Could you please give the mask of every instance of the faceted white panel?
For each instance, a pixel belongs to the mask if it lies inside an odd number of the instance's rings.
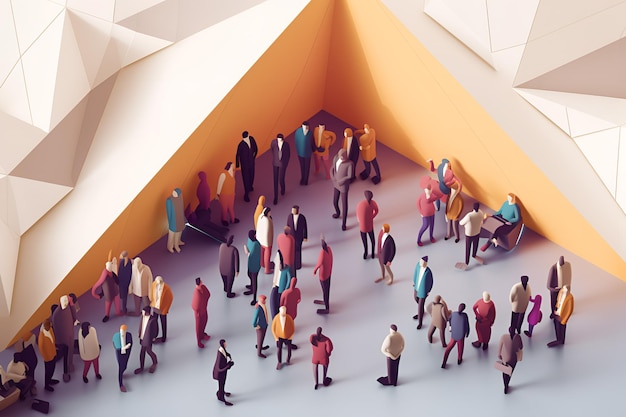
[[[131,42],[129,44],[122,62],[122,67],[124,67],[172,44],[173,42],[135,32],[131,32],[133,36]],[[121,28],[121,26],[116,25],[116,28]]]
[[[515,0],[487,0],[488,18],[488,24],[491,42],[491,51],[496,52],[508,48],[526,44],[538,5],[540,0],[527,0],[523,1]]]
[[[617,174],[616,197],[615,195],[616,200],[626,214],[626,127],[621,127],[620,134]]]
[[[108,22],[113,22],[115,6],[116,0],[67,0],[67,7],[73,11],[80,12]]]
[[[612,129],[575,138],[575,141],[595,171],[612,195],[616,195],[618,155],[620,128]]]
[[[32,123],[32,119],[30,106],[25,83],[22,63],[20,61],[8,75],[0,89],[0,111],[24,121],[28,123]]]
[[[18,61],[20,56],[12,13],[10,0],[0,0],[0,78],[0,87],[14,66]]]
[[[19,236],[11,231],[4,222],[0,221],[0,246],[2,249],[2,256],[0,256],[0,317],[7,317],[11,309],[13,292],[16,274],[16,267],[20,240]]]
[[[9,196],[8,191],[9,184],[8,183],[8,176],[0,173],[0,223],[8,223],[8,200]]]
[[[0,132],[3,132],[0,136],[0,149],[3,149],[0,153],[0,173],[9,174],[45,136],[44,132],[29,124],[8,115],[0,111]]]
[[[48,183],[17,177],[9,176],[9,188],[8,223],[10,228],[19,236],[23,234],[48,211],[73,189],[70,187]]]
[[[617,127],[615,124],[589,114],[581,112],[571,108],[568,108],[568,118],[570,123],[571,135],[574,138],[585,135]]]
[[[166,0],[115,0],[114,22],[118,22],[127,18],[135,14],[143,11]]]
[[[473,0],[467,2],[447,0],[426,0],[424,8],[424,12],[443,27],[487,63],[491,66],[494,66],[491,54],[491,48],[489,36],[485,1]]]
[[[22,60],[28,92],[29,101],[34,124],[44,130],[49,132],[58,66],[58,61],[64,25],[64,17],[62,13],[47,29],[29,49],[24,55]]]
[[[167,0],[147,9],[133,15],[126,19],[118,20],[117,24],[128,28],[138,32],[158,38],[174,42],[177,37],[178,15],[178,0]]]
[[[18,43],[22,55],[48,27],[58,15],[62,13],[64,9],[61,5],[45,0],[19,0],[11,2],[17,33]]]
[[[110,41],[111,32],[113,24],[79,12],[68,11],[68,19],[65,21],[71,23],[86,75],[92,89],[97,85],[98,75],[102,67],[104,57]],[[111,69],[109,76],[120,68],[115,64]]]
[[[540,95],[541,91],[521,89],[515,89],[515,91],[523,97],[527,101],[566,133],[570,136],[570,128],[568,119],[567,108],[563,105],[556,103],[553,101],[545,98]]]
[[[55,126],[87,95],[90,90],[90,84],[85,71],[83,62],[81,58],[81,52],[74,33],[70,19],[66,12],[64,22],[63,33],[59,52],[58,63],[57,76],[55,84],[55,91],[50,123],[51,128]]]

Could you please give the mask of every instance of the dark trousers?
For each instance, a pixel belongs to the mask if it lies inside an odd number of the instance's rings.
[[[141,346],[140,355],[140,368],[142,369],[144,368],[146,352],[150,357],[153,365],[157,364],[157,356],[153,351],[151,345],[149,346]]]
[[[334,189],[333,204],[334,208],[337,215],[342,214],[342,226],[346,226],[347,215],[348,207],[348,190],[342,192],[336,188]],[[341,195],[341,197],[343,210],[341,211],[339,207],[339,199]]]
[[[125,316],[126,312],[127,314],[127,308],[128,290],[128,286],[127,284],[125,288],[124,289],[121,285],[120,288],[121,310]]]
[[[295,242],[294,259],[295,269],[298,270],[302,268],[302,260],[301,262],[302,254],[302,243],[304,243],[300,240],[296,239]]]
[[[556,336],[556,340],[562,344],[565,342],[566,326],[566,325],[561,324],[560,319],[560,317],[556,316],[553,319]]]
[[[525,312],[519,313],[512,312],[511,317],[511,322],[510,326],[515,328],[518,334],[522,333],[521,332],[521,329],[525,315]]]
[[[258,272],[252,272],[248,271],[248,276],[250,280],[251,284],[251,288],[250,289],[252,293],[253,299],[254,300],[258,299],[257,298],[258,282]]]
[[[260,329],[256,329],[257,343],[257,355],[261,356],[263,344],[267,329],[268,328],[258,328]]]
[[[69,348],[66,344],[56,344],[56,349],[57,355],[56,353],[55,361],[58,361],[62,359],[63,363],[63,373],[68,375],[69,371],[69,357],[70,353]],[[71,352],[73,355],[73,351]],[[72,348],[73,349],[73,345]]]
[[[44,362],[45,378],[45,386],[47,387],[51,385],[51,383],[54,373],[56,365],[56,357],[50,361]]]
[[[423,320],[424,313],[425,297],[423,298],[418,297],[417,292],[418,291],[414,290],[414,298],[418,305],[418,325],[421,327]]]
[[[162,342],[165,342],[167,334],[167,315],[165,314],[160,314],[159,312],[158,317],[159,315],[162,331],[162,338],[161,336]]]
[[[303,185],[308,185],[311,158],[309,157],[304,157],[298,156],[299,162],[300,163],[301,177],[300,184]]]
[[[227,275],[221,274],[223,285],[224,290],[228,295],[228,293],[232,293],[232,287],[234,283],[234,275]]]
[[[223,401],[225,401],[225,393],[226,393],[225,389],[225,385],[227,373],[223,372],[224,373],[220,373],[220,374],[217,380],[218,380],[218,389],[217,396],[218,400]]]
[[[208,314],[206,310],[204,311],[194,311],[196,327],[196,333],[197,341],[199,344],[202,342],[208,320]]]
[[[464,343],[465,339],[463,338],[459,340],[452,338],[445,351],[443,359],[444,366],[447,362],[450,353],[456,344],[457,345],[458,353],[458,361],[461,361],[462,359],[464,347]]]
[[[131,351],[128,349],[125,354],[121,354],[121,351],[118,349],[116,349],[116,355],[118,363],[118,375],[119,387],[123,386],[123,374],[125,371],[127,367]]]
[[[377,178],[381,179],[380,169],[377,161],[375,157],[372,161],[363,161],[364,163],[365,168],[364,169],[360,174],[361,179],[365,179],[369,177],[371,170],[371,166],[373,165],[375,172]]]
[[[277,315],[279,310],[280,304],[280,294],[278,291],[278,287],[272,287],[270,295],[270,309],[272,318]]]
[[[479,234],[478,234],[474,236],[466,236],[465,258],[465,262],[467,266],[469,264],[470,252],[471,250],[472,257],[476,257],[479,241]]]
[[[395,360],[388,357],[387,359],[388,381],[390,385],[392,385],[396,386],[397,384],[399,367],[400,357],[399,357]]]
[[[320,280],[323,296],[323,300],[325,305],[325,309],[329,311],[329,299],[330,291],[331,277],[327,278],[329,279],[324,280]]]
[[[441,342],[443,347],[446,347],[447,345],[445,341],[445,327],[443,327],[439,329]],[[432,338],[434,334],[437,327],[432,324],[431,323],[429,330],[428,339],[431,344],[432,342]]]
[[[245,168],[242,166],[241,172],[245,195],[246,195],[253,190],[254,174],[254,166]]]
[[[282,350],[283,344],[287,344],[287,363],[289,363],[291,358],[292,348],[292,344],[291,340],[287,339],[279,338],[277,342],[276,341],[277,351],[277,355],[278,363],[282,363]]]
[[[372,249],[371,254],[373,259],[375,255],[375,237],[374,232],[372,229],[371,231],[365,232],[360,232],[361,238],[363,245],[364,251],[364,255],[367,255],[368,251],[367,237],[369,234],[369,236],[371,243]]]
[[[280,183],[281,196],[285,194],[285,174],[286,170],[285,167],[281,167],[273,166],[274,194],[274,200],[277,200],[278,196],[278,187]]]
[[[421,242],[421,240],[423,233],[427,230],[425,229],[429,228],[430,237],[431,241],[433,239],[434,227],[435,216],[433,215],[431,216],[426,216],[422,218],[422,225],[419,231],[418,235],[417,242]]]

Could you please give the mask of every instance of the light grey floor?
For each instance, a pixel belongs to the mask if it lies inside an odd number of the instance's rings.
[[[77,368],[68,384],[60,383],[54,393],[43,392],[43,362],[36,368],[40,398],[50,401],[53,415],[118,416],[122,415],[229,414],[234,415],[313,416],[321,412],[333,415],[429,415],[456,414],[500,416],[546,415],[550,412],[574,416],[609,413],[614,416],[621,404],[625,366],[621,354],[626,338],[624,329],[626,284],[528,230],[512,253],[492,248],[485,254],[486,266],[474,265],[464,273],[453,268],[464,254],[463,242],[444,241],[443,212],[436,214],[436,243],[417,248],[415,241],[420,222],[416,207],[419,179],[428,172],[387,148],[378,145],[383,181],[378,185],[358,180],[350,190],[348,230],[342,233],[339,221],[331,218],[332,185],[313,173],[309,187],[299,187],[299,169],[296,157],[289,163],[287,193],[272,210],[277,234],[281,230],[292,204],[299,204],[309,223],[309,237],[303,252],[304,267],[298,274],[302,296],[294,340],[300,347],[293,355],[292,364],[276,372],[276,355],[273,347],[264,361],[255,355],[255,333],[251,326],[250,297],[241,295],[247,282],[245,263],[235,284],[236,298],[226,299],[216,265],[218,244],[188,229],[182,235],[187,244],[181,254],[167,254],[163,238],[140,254],[143,260],[172,286],[175,298],[169,317],[168,342],[154,347],[160,361],[156,373],[136,376],[131,372],[138,364],[138,346],[134,346],[126,378],[127,393],[120,393],[116,381],[117,366],[110,338],[122,322],[136,333],[138,318],[117,316],[102,324],[103,306],[88,294],[80,298],[80,319],[90,321],[97,329],[103,349],[100,360],[103,380],[97,382],[90,372],[88,385],[81,381],[82,361],[75,357]],[[457,366],[453,351],[446,370],[440,368],[443,350],[436,335],[434,345],[427,342],[426,329],[416,330],[412,317],[416,312],[411,283],[415,263],[422,256],[428,254],[435,281],[432,295],[441,294],[452,308],[465,301],[469,310],[485,289],[491,293],[498,312],[490,348],[485,352],[474,349],[469,343],[475,339],[474,320],[470,310],[472,332],[466,343],[463,365]],[[515,370],[509,395],[503,395],[501,375],[493,368],[499,336],[506,331],[510,318],[509,289],[524,274],[529,276],[532,292],[542,294],[544,319],[536,328],[532,340],[523,335],[524,359]],[[373,283],[379,272],[377,260],[364,260],[354,210],[365,189],[371,189],[381,211],[375,222],[376,229],[389,222],[399,250],[392,267],[396,276],[393,286]],[[562,255],[573,264],[573,290],[576,308],[568,326],[566,346],[549,350],[545,344],[555,338],[548,307],[549,295],[545,287],[548,268]],[[308,337],[320,324],[335,346],[328,375],[334,378],[332,386],[314,391]],[[322,232],[335,253],[331,295],[331,315],[318,317],[313,300],[321,295],[318,279],[312,275]],[[399,387],[381,387],[375,380],[387,372],[380,347],[391,323],[397,324],[407,343],[401,358]],[[196,276],[201,276],[211,290],[208,331],[212,337],[204,350],[196,348],[191,298]],[[214,397],[217,386],[211,375],[219,338],[225,338],[236,365],[228,374],[227,387],[236,406],[227,408]],[[236,210],[241,223],[232,228],[240,255],[256,204],[236,200]],[[254,199],[263,192],[271,202],[271,172],[267,154],[258,159]],[[30,399],[3,412],[5,416],[31,415]],[[324,114],[311,118],[315,123],[323,116],[329,128],[341,135],[345,125]],[[260,274],[261,293],[269,294],[271,277]],[[7,365],[11,352],[0,352],[0,364]],[[584,239],[571,228],[571,239]],[[431,155],[436,159],[463,155]]]

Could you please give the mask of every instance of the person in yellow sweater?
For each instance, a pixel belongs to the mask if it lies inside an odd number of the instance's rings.
[[[354,132],[354,136],[358,137],[359,143],[359,148],[361,152],[361,156],[365,166],[365,169],[360,173],[360,177],[363,181],[368,178],[370,174],[372,164],[376,174],[372,179],[372,182],[377,185],[381,180],[380,168],[376,159],[376,132],[368,124],[364,124],[364,129],[359,129]]]
[[[231,223],[239,223],[239,219],[235,217],[234,207],[235,195],[235,185],[234,168],[232,162],[227,162],[224,168],[225,172],[221,173],[218,179],[216,198],[219,200],[221,207],[221,218],[223,226],[227,226]]]
[[[548,343],[547,346],[552,347],[563,345],[565,341],[566,327],[568,321],[574,309],[574,298],[570,291],[568,285],[564,285],[562,289],[558,292],[556,307],[553,313],[553,317],[556,336],[556,340]]]
[[[333,132],[326,129],[325,123],[320,122],[313,132],[314,152],[313,151],[314,159],[314,171],[317,176],[320,170],[320,165],[324,165],[324,172],[326,179],[330,179],[329,152],[330,147],[336,142],[336,134]]]
[[[294,320],[291,316],[287,314],[285,305],[279,308],[279,314],[275,315],[272,322],[272,332],[276,342],[278,363],[276,369],[280,370],[282,366],[282,349],[283,343],[287,345],[288,354],[286,364],[290,363],[292,347],[292,340],[295,330]]]
[[[38,339],[38,346],[44,362],[45,370],[45,382],[44,389],[53,393],[54,389],[52,386],[58,384],[60,380],[53,379],[53,375],[55,370],[56,359],[58,354],[67,355],[67,349],[63,352],[58,351],[58,347],[65,347],[65,345],[56,345],[56,342],[54,332],[52,328],[50,319],[46,319],[41,326]]]

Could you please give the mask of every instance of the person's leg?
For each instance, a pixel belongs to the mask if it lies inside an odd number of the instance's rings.
[[[371,168],[371,163],[368,161],[363,160],[364,164],[364,170],[359,174],[361,179],[364,180],[369,177]]]
[[[326,179],[330,179],[330,171],[329,158],[329,154],[327,154],[322,157],[322,161],[324,166],[324,172]]]
[[[427,220],[429,231],[430,238],[431,242],[434,242],[434,232],[435,216],[433,215],[434,216],[429,216],[426,218]]]
[[[314,162],[314,173],[316,176],[319,172],[320,164],[320,158],[318,154],[313,154]]]
[[[285,193],[285,189],[286,189],[285,185],[286,167],[281,167],[279,171],[280,173],[280,183],[281,195],[284,195]]]
[[[314,389],[317,389],[319,384],[318,381],[318,364],[312,364],[314,379],[315,382]]]
[[[465,338],[463,338],[457,341],[458,357],[458,363],[459,365],[462,361],[464,348],[464,344]]]
[[[376,158],[374,158],[371,162],[373,166],[375,171],[375,175],[372,179],[372,181],[376,184],[378,184],[382,178],[381,175],[379,165]]]
[[[419,298],[418,301],[418,315],[419,313],[418,322],[418,329],[422,327],[424,312],[425,298]]]
[[[441,367],[444,368],[445,368],[450,353],[452,349],[453,349],[457,342],[455,339],[451,339],[450,343],[448,344],[444,354]]]
[[[427,218],[429,217],[422,217],[422,224],[420,229],[418,233],[417,242],[417,244],[421,246],[422,244],[421,239],[423,234],[426,230],[428,227],[428,222]]]
[[[310,163],[311,159],[309,156],[308,158],[304,158],[304,165],[305,163],[304,172],[304,185],[308,185],[310,168]]]
[[[347,215],[348,209],[348,190],[345,190],[347,191],[341,193],[342,205],[343,212],[342,213],[342,230],[346,230]]]
[[[279,175],[280,167],[273,166],[273,193],[274,191],[273,198],[273,203],[276,204],[277,202],[278,193]]]
[[[442,327],[439,329],[440,333],[441,342],[443,347],[447,347],[447,345],[445,339],[445,327]]]
[[[167,337],[167,315],[165,314],[159,314],[160,318],[161,325],[162,329],[162,336],[160,341],[163,342],[165,342]]]
[[[285,339],[279,338],[277,342],[276,341],[277,351],[277,358],[279,369],[282,362],[282,348],[284,340]]]
[[[301,259],[302,245],[302,241],[298,240],[295,241],[294,263],[295,269],[298,270],[302,268]]]
[[[265,329],[258,328],[260,329],[255,329],[256,333],[256,338],[257,342],[256,347],[257,345],[257,356],[261,357],[265,357],[262,353],[264,331],[264,330]]]
[[[372,230],[368,232],[367,232],[370,238],[372,250],[371,254],[373,259],[375,256],[375,238],[374,231]]]
[[[333,199],[333,206],[335,210],[335,214],[332,216],[335,218],[339,218],[340,214],[339,202],[340,192],[337,188],[334,188]]]
[[[290,364],[291,357],[292,353],[292,341],[288,339],[286,340],[287,348],[287,358],[286,363],[289,364]]]
[[[393,282],[394,277],[393,272],[390,265],[385,264],[385,268],[389,276],[390,277],[388,282],[386,283],[389,285],[391,285]]]

